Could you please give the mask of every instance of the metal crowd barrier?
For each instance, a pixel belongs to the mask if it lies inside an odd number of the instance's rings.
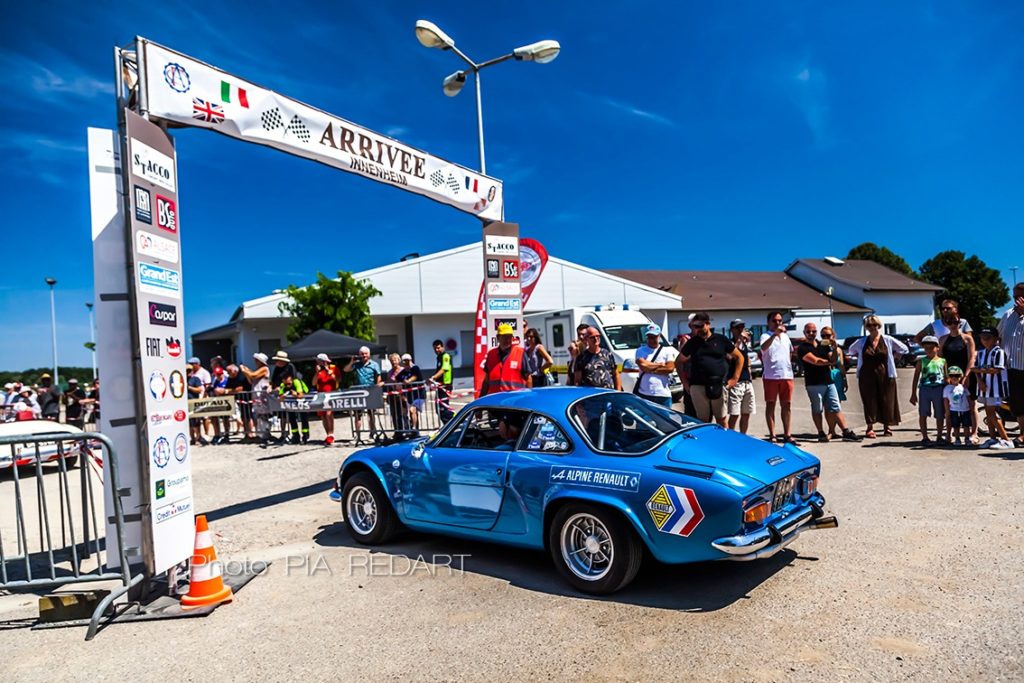
[[[42,588],[101,581],[118,580],[122,585],[99,602],[90,620],[85,640],[95,637],[101,617],[115,601],[144,579],[143,573],[132,576],[126,555],[124,514],[121,498],[129,494],[119,486],[116,451],[108,438],[100,433],[74,434],[55,431],[47,433],[0,437],[0,567],[0,589],[7,590]],[[94,487],[93,478],[102,481],[102,476],[110,477],[114,509],[113,522],[116,530],[119,568],[110,567],[108,553],[109,543],[101,542],[106,529],[102,483]],[[79,477],[71,476],[77,460]],[[56,526],[59,520],[59,544]]]

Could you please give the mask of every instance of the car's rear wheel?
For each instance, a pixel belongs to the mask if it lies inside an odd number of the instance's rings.
[[[396,529],[398,521],[389,501],[378,479],[370,472],[358,472],[346,481],[343,491],[343,502],[344,520],[354,539],[363,544],[372,545],[384,543],[392,537]]]
[[[641,542],[628,522],[615,512],[592,505],[572,503],[560,509],[555,516],[549,529],[549,548],[558,571],[569,583],[582,592],[599,595],[611,594],[628,585],[636,576],[644,556]]]

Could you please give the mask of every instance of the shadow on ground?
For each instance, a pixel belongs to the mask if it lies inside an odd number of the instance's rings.
[[[749,599],[752,591],[779,571],[796,566],[797,562],[814,562],[817,558],[801,556],[788,549],[769,559],[747,563],[734,562],[704,563],[689,565],[665,565],[648,556],[636,580],[627,588],[611,596],[597,597],[577,592],[560,578],[547,553],[435,535],[405,532],[381,548],[369,548],[353,540],[343,521],[320,527],[312,540],[322,547],[342,547],[366,550],[371,553],[384,553],[414,561],[419,558],[428,563],[438,556],[462,556],[462,571],[501,579],[516,587],[556,595],[690,612],[710,612],[725,608],[740,600]],[[457,558],[451,566],[459,567]]]

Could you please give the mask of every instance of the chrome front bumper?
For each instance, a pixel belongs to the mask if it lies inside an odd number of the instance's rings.
[[[748,561],[770,557],[777,553],[788,545],[807,529],[834,528],[839,525],[835,517],[825,517],[823,511],[825,500],[819,493],[815,493],[803,504],[790,511],[787,516],[749,534],[719,538],[711,543],[714,548],[727,554],[727,559],[737,561]]]

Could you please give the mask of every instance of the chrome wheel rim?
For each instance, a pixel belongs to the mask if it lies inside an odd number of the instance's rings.
[[[349,492],[348,501],[346,507],[346,517],[351,528],[360,535],[367,535],[373,531],[377,522],[377,504],[373,495],[365,486],[354,486]]]
[[[614,558],[614,548],[610,534],[601,520],[594,516],[586,513],[577,513],[566,520],[562,527],[560,541],[563,560],[573,575],[587,581],[597,581],[606,576],[611,569]]]

